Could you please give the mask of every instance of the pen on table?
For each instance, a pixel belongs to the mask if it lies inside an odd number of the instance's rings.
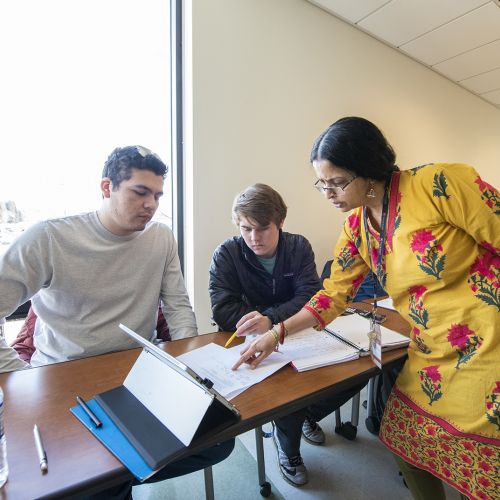
[[[232,342],[236,337],[237,335],[237,329],[228,340],[225,344],[225,346],[223,347],[227,348]]]
[[[41,472],[43,473],[47,472],[48,468],[47,458],[45,450],[42,442],[41,437],[38,426],[35,423],[33,430],[35,443],[39,460]]]
[[[96,416],[88,406],[84,400],[79,396],[75,396],[78,403],[92,421],[97,428],[101,427],[102,423]]]

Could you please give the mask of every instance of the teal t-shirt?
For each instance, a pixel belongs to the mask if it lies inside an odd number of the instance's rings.
[[[273,257],[269,258],[264,258],[257,256],[256,257],[257,259],[268,273],[272,275],[275,266],[276,260],[276,253]]]

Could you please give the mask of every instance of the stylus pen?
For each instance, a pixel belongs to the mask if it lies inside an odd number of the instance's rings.
[[[237,331],[235,331],[225,344],[225,346],[223,347],[227,348],[232,342],[236,337],[237,335]]]
[[[38,426],[35,424],[33,429],[35,444],[37,451],[38,456],[40,465],[40,468],[43,473],[47,472],[48,468],[47,458],[45,450],[42,442],[41,437]]]
[[[88,406],[84,400],[79,396],[75,396],[78,403],[92,421],[97,428],[101,427],[102,423],[96,416]]]

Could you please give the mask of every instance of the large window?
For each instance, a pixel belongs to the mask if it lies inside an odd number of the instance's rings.
[[[15,0],[2,3],[0,9],[0,36],[2,76],[0,80],[0,128],[1,132],[0,179],[0,252],[23,227],[41,219],[97,209],[100,202],[99,181],[103,165],[109,153],[117,146],[140,144],[153,150],[169,165],[171,156],[170,103],[170,6],[169,0]],[[157,218],[171,224],[172,218],[171,178],[169,174]]]

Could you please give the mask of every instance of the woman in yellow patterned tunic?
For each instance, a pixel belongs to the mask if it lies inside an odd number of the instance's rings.
[[[441,479],[461,492],[463,497],[478,499],[500,499],[500,200],[498,192],[481,178],[473,168],[463,164],[433,164],[402,171],[395,166],[394,152],[378,128],[363,118],[349,117],[335,122],[314,143],[311,158],[318,180],[317,185],[337,209],[349,213],[335,249],[330,278],[301,311],[276,327],[292,333],[309,326],[323,327],[343,312],[370,269],[378,270],[378,279],[390,295],[397,310],[412,326],[408,360],[400,374],[387,404],[380,430],[380,438],[396,456],[413,496],[418,499],[445,499]],[[275,348],[276,331],[255,340],[244,353],[235,367],[244,362],[255,366]],[[381,240],[385,240],[384,253],[379,257]]]

